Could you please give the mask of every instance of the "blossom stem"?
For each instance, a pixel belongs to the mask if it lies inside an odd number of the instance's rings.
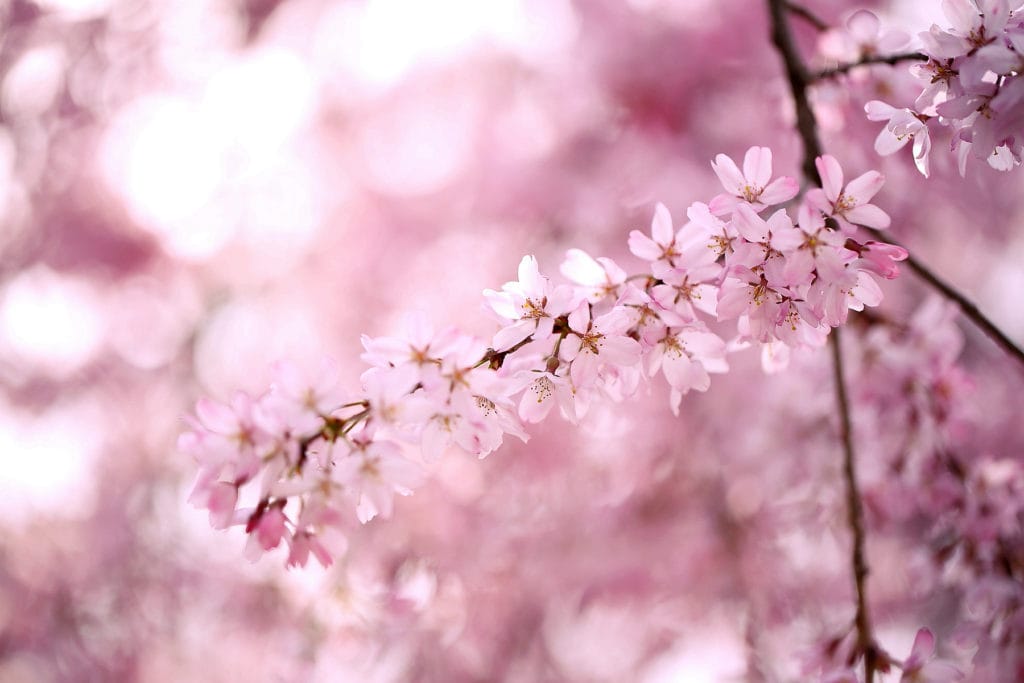
[[[369,416],[370,412],[369,407],[351,417],[346,419],[346,424],[339,433],[339,436],[346,436],[353,428],[367,417]]]
[[[903,61],[928,61],[928,56],[919,52],[906,52],[889,55],[873,55],[865,56],[856,61],[842,64],[816,72],[809,77],[812,83],[845,74],[856,68],[874,64],[883,64],[894,65]]]
[[[913,256],[908,248],[909,255],[905,261],[909,268],[924,281],[958,306],[963,315],[1006,352],[1020,363],[1024,364],[1024,348],[1017,344],[988,318],[980,310],[974,303]],[[886,234],[878,230],[861,226],[876,239],[898,246],[902,246]]]
[[[482,358],[472,367],[477,368],[485,365],[489,365],[491,369],[496,370],[501,367],[506,357],[529,343],[533,341],[533,334],[531,334],[524,339],[508,349],[503,351],[496,351],[489,348]]]
[[[839,330],[832,329],[830,338],[836,394],[840,417],[840,434],[843,450],[843,474],[845,483],[848,523],[852,536],[851,562],[856,593],[856,610],[855,621],[858,649],[864,654],[865,683],[873,683],[878,653],[871,627],[866,591],[867,564],[865,550],[865,532],[861,496],[857,480],[850,408],[843,369]],[[797,129],[804,146],[803,173],[806,180],[820,185],[821,179],[814,160],[823,154],[816,120],[807,95],[807,89],[812,79],[797,49],[786,15],[787,0],[767,0],[770,16],[772,41],[783,60],[797,115]]]

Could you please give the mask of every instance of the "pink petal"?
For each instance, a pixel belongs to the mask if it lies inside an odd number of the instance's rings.
[[[868,119],[872,121],[881,121],[891,119],[900,109],[878,100],[872,100],[865,104],[864,109]]]
[[[719,154],[712,163],[712,167],[723,186],[730,194],[741,194],[745,181],[743,176],[738,168],[731,158],[723,154]]]
[[[766,205],[771,205],[780,204],[788,201],[797,195],[799,191],[799,185],[795,178],[787,176],[783,176],[770,183],[764,190],[760,197],[760,201]]]
[[[772,248],[785,253],[798,249],[804,243],[804,233],[796,228],[786,226],[781,228],[772,230],[771,244]]]
[[[832,155],[824,155],[817,158],[815,162],[818,171],[822,181],[822,187],[829,202],[834,203],[838,198],[842,190],[843,182],[843,172],[837,160]]]
[[[1009,17],[1009,3],[1005,0],[982,0],[979,5],[984,15],[983,24],[987,35],[992,36],[998,35],[1006,25]]]
[[[761,243],[767,243],[769,231],[768,224],[762,219],[751,209],[749,205],[742,203],[737,206],[733,216],[733,224],[741,235],[750,242]]]
[[[570,329],[580,333],[586,332],[589,328],[591,319],[590,312],[590,307],[587,302],[583,302],[573,311],[568,315],[568,322]]]
[[[748,183],[759,188],[764,188],[768,183],[771,177],[772,169],[772,153],[770,149],[765,147],[751,147],[746,153],[744,160],[743,173]]]
[[[423,310],[411,312],[406,316],[404,322],[409,342],[414,345],[421,348],[428,346],[434,338],[434,328],[430,319]]]
[[[935,641],[934,636],[930,630],[926,628],[922,628],[917,632],[908,661],[912,660],[919,663],[928,659],[934,654]]]
[[[910,137],[906,136],[898,136],[887,128],[883,128],[876,138],[874,146],[876,152],[883,157],[894,153],[904,147],[910,141]]]
[[[612,259],[605,257],[598,257],[596,260],[603,268],[605,275],[605,282],[609,282],[616,285],[624,282],[627,277],[626,272],[616,263]]]
[[[707,207],[714,216],[725,216],[731,213],[740,201],[735,195],[725,194],[719,194],[712,198]]]
[[[616,365],[626,366],[634,364],[639,361],[641,350],[639,343],[631,338],[623,336],[617,337],[605,337],[599,344],[599,352],[602,361]]]
[[[512,325],[504,328],[495,334],[492,341],[493,348],[497,351],[504,351],[509,349],[525,339],[533,332],[536,327],[532,320],[522,320]]]
[[[516,320],[520,318],[520,313],[516,304],[513,300],[513,296],[506,292],[499,292],[486,288],[483,292],[483,296],[488,306],[500,317],[510,320]],[[389,345],[392,351],[408,351],[408,344],[404,343],[393,343]],[[364,348],[369,343],[379,346],[378,341],[385,341],[383,340],[371,340],[364,335]],[[399,340],[394,340],[394,342],[399,342]]]
[[[663,363],[663,370],[666,378],[671,386],[682,393],[687,393],[691,388],[700,391],[706,391],[710,386],[710,378],[708,374],[700,364],[693,361],[684,354],[667,353]]]
[[[421,446],[425,463],[430,463],[437,462],[445,452],[451,442],[451,432],[443,427],[438,419],[433,419],[424,427],[421,438]]]
[[[876,171],[869,171],[849,182],[847,186],[844,194],[856,204],[861,205],[868,203],[874,197],[884,184],[885,180],[884,176],[880,173]]]
[[[851,36],[859,43],[866,44],[870,44],[874,42],[878,35],[880,27],[880,22],[877,16],[873,13],[867,10],[857,10],[846,23]]]
[[[532,382],[523,393],[520,402],[518,411],[521,418],[529,423],[536,423],[545,419],[554,404],[553,399],[555,391],[554,382],[544,374]]]
[[[877,229],[883,229],[888,228],[891,223],[891,219],[883,210],[876,206],[868,203],[867,205],[857,206],[845,213],[847,220],[853,223]]]
[[[237,416],[230,408],[220,403],[207,398],[201,398],[196,405],[196,413],[199,419],[206,428],[214,432],[227,435],[232,434],[238,430],[239,425]]]
[[[536,258],[530,254],[522,258],[518,268],[518,279],[524,290],[528,296],[543,296],[545,287],[545,278],[541,276]]]
[[[941,6],[943,12],[956,31],[962,34],[968,34],[979,22],[980,17],[977,10],[969,0],[943,0]]]
[[[596,355],[586,350],[582,350],[571,363],[570,370],[570,374],[573,384],[578,387],[588,387],[597,376],[597,371],[599,363]]]
[[[579,249],[574,248],[568,250],[560,268],[561,273],[568,279],[576,283],[584,285],[599,285],[604,283],[606,278],[605,272],[598,262],[585,252]]]
[[[646,235],[637,230],[633,230],[629,235],[628,244],[630,251],[636,256],[647,261],[656,261],[661,257],[663,250],[656,242]]]
[[[673,241],[674,237],[674,230],[671,216],[668,209],[663,204],[659,203],[656,207],[654,216],[651,227],[653,237],[655,242],[664,246],[670,245]]]

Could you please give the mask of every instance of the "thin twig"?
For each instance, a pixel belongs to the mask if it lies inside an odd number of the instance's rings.
[[[820,31],[826,31],[830,29],[830,25],[804,6],[788,0],[786,0],[784,3],[786,9],[793,14],[804,20],[816,29]]]
[[[978,307],[964,295],[911,255],[906,260],[907,266],[924,281],[958,306],[963,315],[975,325],[987,336],[1017,361],[1024,364],[1024,350],[1010,338],[986,316],[982,313]],[[880,241],[902,246],[887,234],[875,229],[862,226],[871,236]]]
[[[929,57],[921,52],[906,52],[886,56],[876,55],[866,56],[856,61],[843,64],[816,72],[810,76],[810,83],[831,78],[848,72],[859,67],[876,64],[884,64],[893,65],[905,61],[928,61]]]
[[[865,683],[873,683],[879,653],[871,628],[866,591],[867,566],[865,552],[865,532],[861,496],[856,476],[855,460],[850,411],[843,370],[839,329],[832,329],[830,337],[836,394],[840,417],[840,433],[843,450],[843,466],[849,527],[852,535],[851,561],[856,592],[856,613],[855,620],[858,650],[864,654]],[[807,95],[807,88],[811,81],[805,65],[797,49],[785,13],[787,0],[767,0],[771,19],[772,41],[782,58],[797,113],[797,129],[803,143],[804,153],[802,168],[805,179],[820,186],[821,180],[814,161],[822,153],[816,120]]]

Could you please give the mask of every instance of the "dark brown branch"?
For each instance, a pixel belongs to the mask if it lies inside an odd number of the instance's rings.
[[[804,6],[788,0],[786,0],[784,3],[786,9],[796,16],[802,19],[819,31],[826,31],[830,29],[830,25]]]
[[[787,78],[793,98],[797,116],[796,127],[804,146],[804,157],[801,170],[806,179],[820,185],[821,181],[814,160],[823,153],[818,136],[816,120],[806,92],[809,82],[809,74],[800,56],[785,16],[788,4],[783,0],[767,0],[770,14],[772,42],[782,57]]]
[[[840,416],[840,434],[843,450],[843,466],[849,527],[852,535],[851,561],[856,592],[856,614],[857,650],[863,653],[866,683],[873,683],[875,672],[879,663],[879,652],[871,629],[866,592],[867,566],[865,552],[865,529],[861,496],[856,476],[855,461],[849,401],[847,394],[841,354],[839,329],[835,328],[830,334],[836,395]],[[807,93],[811,78],[798,51],[785,14],[787,0],[767,0],[771,21],[772,41],[782,58],[797,114],[797,129],[802,141],[804,154],[802,169],[806,180],[820,185],[821,181],[814,160],[823,154],[816,121]]]
[[[853,537],[851,561],[853,570],[857,602],[855,620],[858,650],[864,653],[866,681],[872,683],[874,673],[877,667],[879,651],[873,638],[866,595],[866,580],[868,573],[865,550],[866,535],[863,509],[856,470],[856,461],[852,433],[851,415],[842,359],[840,329],[835,327],[830,334],[830,341],[836,397],[840,410],[840,437],[843,449],[843,473],[846,486],[847,521]]]
[[[876,64],[884,64],[893,65],[905,61],[928,61],[929,57],[921,52],[906,52],[886,56],[878,55],[866,56],[857,61],[843,64],[816,72],[810,76],[810,82],[814,82],[835,77],[859,67]]]
[[[962,314],[1008,354],[1024,365],[1024,349],[1013,341],[986,316],[982,313],[978,307],[963,294],[950,285],[912,255],[906,259],[907,266],[924,281],[958,306]],[[899,246],[903,246],[886,234],[876,229],[863,227],[871,236],[878,240]]]

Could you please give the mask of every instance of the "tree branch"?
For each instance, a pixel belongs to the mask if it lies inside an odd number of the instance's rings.
[[[812,12],[806,7],[790,0],[786,0],[784,3],[786,9],[796,16],[804,20],[819,31],[828,31],[832,26]]]
[[[1008,354],[1024,365],[1024,350],[1010,338],[986,316],[979,309],[974,303],[910,254],[906,260],[907,266],[924,281],[958,306],[962,314]],[[899,246],[903,246],[884,233],[876,229],[860,226],[875,239]]]
[[[856,474],[850,410],[843,369],[839,329],[831,330],[830,338],[837,402],[840,415],[840,434],[843,450],[843,467],[849,528],[853,537],[851,559],[856,595],[856,610],[855,621],[858,650],[864,654],[865,683],[873,683],[879,652],[871,629],[866,592],[866,579],[868,571],[865,554],[865,533],[862,504]],[[812,80],[796,47],[785,13],[788,4],[786,0],[767,0],[772,28],[772,41],[782,58],[797,113],[797,129],[803,143],[804,153],[802,168],[805,179],[820,185],[821,181],[814,160],[822,154],[816,120],[807,95],[807,88]]]
[[[855,619],[858,649],[864,653],[866,682],[871,683],[878,663],[878,650],[873,637],[868,608],[866,592],[866,580],[868,573],[865,550],[866,537],[863,508],[856,471],[856,463],[852,432],[851,416],[842,358],[840,328],[834,328],[830,334],[830,341],[836,397],[840,410],[840,434],[843,450],[843,473],[846,486],[847,521],[853,537],[851,560],[853,570],[857,601]]]
[[[846,73],[858,67],[875,64],[883,64],[894,65],[903,61],[928,61],[929,57],[921,52],[909,52],[883,56],[877,55],[864,57],[857,61],[843,64],[816,72],[809,77],[811,83],[831,78]]]
[[[817,184],[821,182],[814,160],[823,153],[818,136],[816,119],[812,109],[806,92],[810,77],[797,49],[785,15],[788,4],[785,0],[767,0],[770,14],[772,41],[782,58],[795,107],[797,120],[796,126],[804,147],[804,157],[802,165],[802,171],[805,178]]]

